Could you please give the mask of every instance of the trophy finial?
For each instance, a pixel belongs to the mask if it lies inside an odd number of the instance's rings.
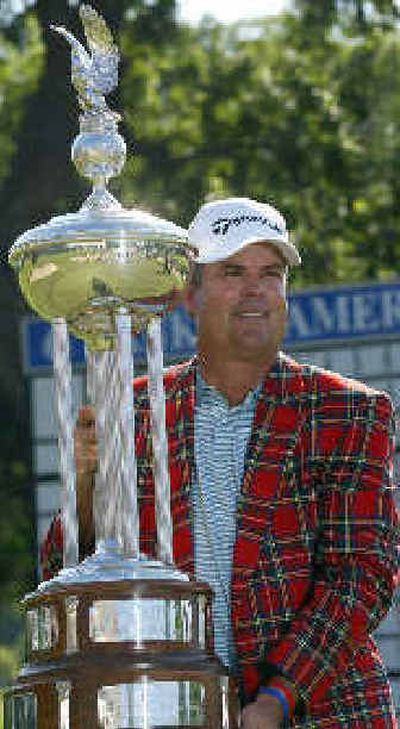
[[[88,49],[66,28],[52,25],[52,29],[65,38],[71,47],[71,76],[73,85],[77,92],[81,110],[80,121],[80,133],[74,141],[72,149],[72,158],[79,173],[91,180],[94,187],[93,191],[82,207],[99,209],[120,207],[118,201],[107,191],[106,186],[109,179],[119,174],[124,164],[126,155],[126,144],[116,128],[120,118],[119,114],[110,110],[105,101],[105,96],[117,86],[118,76],[119,53],[106,22],[91,6],[83,3],[78,11],[84,28]]]
[[[81,109],[85,112],[93,113],[102,112],[108,109],[104,97],[117,86],[118,78],[119,53],[117,47],[114,43],[111,33],[104,20],[91,6],[83,4],[78,11],[82,22],[89,51],[75,37],[72,33],[62,26],[50,26],[54,30],[65,38],[71,46],[71,57],[72,67],[71,71],[72,83],[77,91]]]

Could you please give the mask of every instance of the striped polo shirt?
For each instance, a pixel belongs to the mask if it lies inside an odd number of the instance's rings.
[[[194,531],[194,550],[196,578],[209,584],[214,592],[213,610],[215,651],[221,660],[232,671],[236,670],[230,616],[230,590],[232,566],[232,554],[236,530],[236,505],[244,472],[246,450],[251,430],[259,388],[249,391],[241,403],[231,407],[220,392],[205,382],[198,371],[196,380],[195,435],[195,452],[196,474],[192,488]]]

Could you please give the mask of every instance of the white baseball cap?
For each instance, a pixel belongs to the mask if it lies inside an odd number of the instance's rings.
[[[285,219],[275,208],[270,205],[246,198],[229,198],[204,204],[200,209],[188,229],[188,241],[197,248],[198,253],[194,260],[201,265],[226,259],[239,251],[250,243],[261,242],[271,242],[280,252],[289,265],[297,265],[301,264],[301,257],[295,245],[290,243]]]

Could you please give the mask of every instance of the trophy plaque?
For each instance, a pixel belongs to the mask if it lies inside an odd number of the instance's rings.
[[[13,245],[9,257],[26,300],[41,317],[52,321],[55,395],[59,427],[60,478],[62,483],[63,569],[25,598],[26,632],[26,659],[14,686],[5,695],[4,728],[14,729],[236,729],[237,722],[228,672],[213,652],[210,588],[192,580],[174,566],[173,557],[161,331],[161,318],[184,283],[192,252],[184,228],[140,210],[125,210],[107,189],[108,180],[120,173],[126,157],[125,144],[118,131],[119,115],[108,108],[104,97],[116,86],[119,55],[104,19],[88,5],[81,4],[80,12],[89,51],[66,28],[53,28],[68,41],[72,50],[72,79],[80,102],[80,132],[72,146],[72,157],[78,171],[90,179],[94,188],[78,212],[59,216],[22,234]],[[68,331],[86,340],[88,387],[96,412],[99,458],[95,492],[96,553],[79,561]],[[140,553],[134,438],[132,331],[147,330],[148,374],[154,460],[155,502],[158,554],[154,559]]]

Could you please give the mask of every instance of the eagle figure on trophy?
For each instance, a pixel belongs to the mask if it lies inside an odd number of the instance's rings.
[[[109,93],[118,85],[118,74],[119,52],[113,41],[112,35],[103,18],[90,5],[82,4],[79,10],[80,17],[83,25],[88,46],[90,52],[78,41],[72,33],[62,26],[50,26],[71,44],[72,82],[78,93],[80,107],[85,113],[90,114],[108,110],[105,100],[105,95]]]

